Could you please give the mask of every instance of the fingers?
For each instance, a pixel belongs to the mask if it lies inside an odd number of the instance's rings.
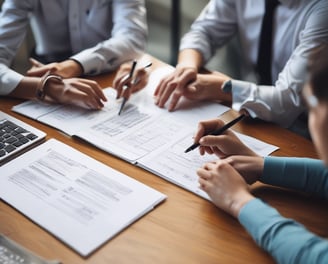
[[[145,87],[148,82],[149,76],[149,75],[148,71],[143,68],[142,69],[138,69],[136,73],[136,76],[133,82],[132,81],[132,85],[131,89],[133,93],[139,91]]]
[[[47,73],[48,72],[55,73],[57,70],[56,64],[54,63],[50,63],[52,64],[42,65],[41,65],[37,67],[33,67],[27,71],[27,75],[30,76],[36,77],[40,77]]]
[[[164,87],[162,88],[160,93],[156,99],[156,105],[157,105],[161,108],[163,108],[173,92],[174,92],[174,101],[171,101],[170,105],[169,106],[169,110],[172,111],[176,105],[183,93],[183,87],[181,88],[178,87],[178,83],[174,81],[172,81]]]
[[[86,83],[85,84],[90,86],[95,93],[97,97],[99,97],[101,100],[106,101],[107,101],[107,99],[102,89],[96,81],[94,81],[86,79],[79,79],[81,78],[77,79],[82,83]]]
[[[32,67],[40,67],[45,65],[33,58],[29,58],[29,61],[32,65]]]
[[[104,105],[102,101],[106,101],[106,98],[102,92],[101,89],[96,82],[91,81],[87,80],[83,80],[79,80],[70,83],[70,86],[76,89],[71,89],[71,88],[66,91],[66,95],[70,96],[78,103],[76,100],[80,100],[82,105],[83,104],[88,107],[86,108],[95,109],[99,109],[103,107]]]
[[[187,85],[195,81],[197,76],[197,72],[192,68],[183,68],[181,69],[176,69],[176,71],[160,81],[159,85],[156,88],[154,94],[155,98],[155,104],[162,108],[164,107],[166,103],[170,100],[169,107],[168,105],[168,110],[171,111],[175,109],[180,99],[184,94],[187,89]]]
[[[134,78],[130,78],[129,73],[129,69],[124,67],[125,68],[122,67],[116,76],[114,81],[113,82],[114,89],[117,91],[117,99],[121,97],[128,99],[132,93],[139,91],[145,87],[148,82],[149,74],[145,67],[149,67],[151,65],[150,63],[145,66],[141,68],[136,69],[135,71]]]
[[[212,119],[208,120],[202,121],[198,123],[198,127],[196,132],[194,136],[194,141],[196,142],[200,142],[200,139],[211,132],[223,126],[224,124],[224,122],[222,120],[218,119]]]
[[[205,191],[207,190],[210,183],[209,178],[210,180],[212,175],[211,172],[203,168],[199,168],[197,171],[197,174],[199,177],[198,181],[201,189]]]
[[[64,79],[59,82],[51,79],[47,82],[47,94],[50,98],[56,102],[65,104],[69,104],[74,105],[88,109],[99,109],[104,106],[103,101],[107,100],[100,87],[97,82],[78,78],[71,78],[69,79]]]

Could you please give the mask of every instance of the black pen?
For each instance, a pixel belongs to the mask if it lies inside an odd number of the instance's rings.
[[[136,63],[134,63],[135,62],[137,61],[134,61],[130,73],[127,79],[128,79],[132,78],[134,70],[136,66]],[[122,110],[124,106],[127,101],[126,97],[125,99],[124,97],[118,114],[119,115],[120,115]],[[149,67],[152,66],[152,62],[148,62],[147,64],[142,67],[145,69]],[[136,85],[140,80],[141,79],[137,78],[133,81],[133,85]],[[126,86],[127,88],[125,89],[128,89],[128,86]]]
[[[222,127],[209,133],[203,136],[210,135],[219,135],[221,134],[238,122],[244,118],[245,116],[246,115],[242,114],[241,115],[233,120]],[[200,144],[199,143],[195,143],[185,150],[185,154],[186,153],[200,146]]]
[[[131,70],[130,68],[130,72],[127,79],[128,80],[132,78],[136,67],[137,61],[135,60],[133,60]],[[118,113],[118,115],[120,115],[127,100],[128,99],[124,97],[122,103],[120,107],[120,109]]]

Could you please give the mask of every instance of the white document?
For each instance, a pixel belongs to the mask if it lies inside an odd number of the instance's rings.
[[[197,149],[184,154],[185,149],[193,143],[191,134],[187,138],[185,137],[178,139],[171,145],[169,147],[165,146],[158,149],[151,154],[139,160],[138,161],[138,165],[173,183],[206,199],[210,200],[209,196],[199,188],[198,177],[196,172],[198,168],[202,167],[204,163],[214,161],[218,159],[218,156],[206,154],[202,157]],[[277,147],[251,137],[235,132],[240,139],[245,144],[260,156],[267,156],[279,148]]]
[[[34,118],[38,115],[34,112],[39,111],[40,115],[37,120],[53,126],[72,136],[77,136],[105,151],[144,168],[196,194],[208,199],[207,195],[198,188],[198,180],[195,170],[205,162],[216,158],[212,156],[200,156],[197,150],[184,154],[185,149],[193,143],[191,133],[195,132],[199,121],[217,117],[230,109],[218,103],[212,102],[198,102],[182,99],[179,103],[179,109],[173,112],[169,112],[156,106],[153,99],[154,90],[161,78],[172,71],[173,67],[164,67],[154,71],[149,78],[149,84],[141,91],[132,95],[120,116],[118,114],[121,102],[116,100],[116,92],[111,87],[104,90],[109,100],[101,111],[90,111],[68,106],[52,109],[48,114],[44,114],[45,110],[39,105],[32,108],[29,102],[15,106],[13,110],[22,114],[27,113]],[[263,156],[268,155],[278,148],[247,136],[240,134],[243,142],[256,152]],[[37,102],[33,104],[41,104]]]
[[[1,167],[0,172],[0,195],[2,199],[25,215],[60,239],[83,256],[87,256],[98,247],[124,229],[164,200],[166,196],[159,192],[121,173],[58,141],[51,139]]]
[[[105,151],[110,153],[130,162],[134,163],[140,158],[148,154],[164,144],[169,144],[182,134],[187,134],[194,130],[200,120],[218,117],[229,109],[229,108],[218,103],[200,102],[191,101],[183,98],[179,104],[179,109],[174,112],[168,112],[167,109],[161,109],[154,104],[153,93],[155,88],[162,77],[172,71],[173,67],[164,67],[154,71],[150,76],[148,84],[144,89],[137,93],[132,95],[120,116],[118,114],[121,103],[121,100],[116,100],[116,91],[111,88],[104,89],[108,101],[103,109],[96,111],[85,110],[74,106],[55,106],[36,101],[29,101],[13,107],[14,111],[32,118],[56,128],[71,136],[77,136]]]

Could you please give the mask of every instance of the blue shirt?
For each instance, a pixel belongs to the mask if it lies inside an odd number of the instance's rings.
[[[255,240],[258,245],[270,253],[278,263],[328,263],[328,240],[322,238],[308,231],[305,227],[293,220],[281,216],[278,211],[273,208],[259,199],[253,199],[242,208],[238,217],[239,221]],[[297,158],[265,157],[263,176],[260,180],[264,183],[306,192],[311,193],[324,198],[328,198],[328,171],[322,161],[313,159]]]

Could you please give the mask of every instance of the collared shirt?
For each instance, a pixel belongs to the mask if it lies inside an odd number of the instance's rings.
[[[277,263],[328,263],[328,242],[326,238],[322,238],[310,232],[303,226],[292,219],[285,218],[276,210],[259,199],[253,199],[242,208],[238,217],[240,222],[252,236],[258,245],[268,252],[273,256]],[[328,171],[321,160],[298,158],[266,157],[264,163],[264,168],[261,180],[264,183],[310,193],[328,199]]]
[[[264,1],[252,0],[211,0],[197,19],[192,25],[190,31],[182,38],[180,49],[192,48],[201,52],[205,63],[209,60],[217,49],[225,44],[234,36],[238,36],[240,43],[242,65],[241,69],[243,81],[232,80],[233,108],[238,111],[244,108],[254,117],[275,122],[285,127],[289,126],[305,109],[302,103],[300,94],[305,80],[307,60],[310,51],[321,43],[328,41],[328,1],[316,0],[280,0],[281,4],[276,9],[274,20],[274,27],[272,63],[272,78],[275,82],[274,86],[268,86],[256,85],[257,77],[255,72],[259,43],[259,38],[265,6]]]
[[[114,70],[123,62],[138,57],[144,50],[146,45],[147,31],[146,12],[144,0],[23,0],[5,0],[0,17],[0,94],[8,94],[19,84],[23,76],[8,68],[24,38],[30,23],[34,35],[36,46],[35,50],[38,55],[69,54],[83,66],[84,74],[94,75],[106,71]]]

